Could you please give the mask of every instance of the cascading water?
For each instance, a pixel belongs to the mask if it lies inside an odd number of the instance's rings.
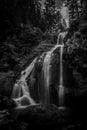
[[[62,58],[63,54],[63,46],[64,48],[63,40],[65,36],[67,33],[68,32],[62,32],[64,33],[60,33],[58,39],[57,44],[60,44],[61,42],[60,55],[60,73],[59,86],[58,85],[59,91],[58,92],[59,98],[58,96],[59,100],[59,107],[64,107],[64,92],[63,79],[63,59],[62,61],[63,57]]]
[[[62,106],[64,106],[64,94],[63,73],[63,66],[62,62],[63,62],[62,58],[63,54],[63,47],[64,47],[63,43],[63,39],[65,36],[67,32],[61,32],[58,37],[57,42],[57,43],[50,51],[46,53],[46,55],[44,59],[41,75],[41,77],[39,76],[39,79],[42,78],[40,82],[44,83],[43,84],[42,86],[38,85],[40,96],[38,96],[42,99],[40,99],[40,103],[49,104],[50,102],[50,83],[52,79],[51,76],[52,76],[51,73],[51,61],[52,55],[57,48],[60,48],[60,67],[57,68],[60,68],[60,73],[58,74],[60,74],[58,78],[59,78],[59,84],[57,85],[58,87],[57,91],[58,95],[59,104],[60,108]],[[31,105],[36,103],[34,101],[31,97],[30,92],[28,88],[30,88],[27,85],[26,80],[26,79],[30,74],[31,76],[32,71],[37,60],[37,58],[35,58],[31,64],[23,71],[22,70],[21,77],[15,85],[14,85],[12,93],[12,98],[14,98],[18,100],[19,99],[23,96],[26,95],[29,99],[29,100],[31,103]],[[69,15],[68,8],[65,8],[67,7],[63,5],[63,7],[61,9],[61,22],[65,30],[68,28],[69,28]],[[38,78],[36,79],[34,80],[38,80]],[[37,70],[36,73],[38,73]],[[26,85],[24,85],[25,83]],[[33,87],[32,85],[31,87]],[[42,87],[43,85],[43,89]],[[54,85],[53,87],[55,87]]]
[[[63,79],[63,70],[62,61],[63,47],[64,46],[63,43],[63,39],[66,34],[66,32],[62,32],[64,33],[60,33],[58,37],[57,43],[54,48],[51,49],[51,51],[47,52],[46,56],[44,60],[43,67],[44,82],[44,103],[46,104],[50,103],[50,79],[51,73],[50,75],[51,68],[50,70],[51,66],[50,64],[51,60],[51,56],[55,50],[55,49],[60,48],[60,73],[59,80],[58,93],[59,97],[58,95],[59,102],[59,106],[63,106],[64,104],[64,94]]]
[[[42,101],[43,103],[48,104],[50,103],[50,82],[51,78],[50,80],[51,72],[50,74],[51,70],[50,68],[51,68],[50,62],[51,64],[51,58],[53,51],[57,48],[62,46],[60,45],[56,45],[56,46],[49,51],[48,51],[44,60],[42,71],[43,71],[43,75],[44,79],[43,77],[44,83],[44,93],[43,91],[44,95],[44,99],[43,100],[45,101]]]
[[[25,81],[21,81],[17,83],[16,83],[13,90],[12,97],[15,101],[19,103],[19,106],[26,104],[24,103],[25,101],[27,105],[31,104],[32,105],[36,104],[34,100],[31,98],[30,94],[27,83]]]
[[[58,37],[57,43],[51,50],[47,52],[45,57],[44,60],[42,69],[42,73],[43,77],[42,75],[43,79],[42,77],[43,82],[43,86],[42,91],[44,91],[40,93],[41,96],[40,103],[46,104],[50,104],[51,103],[50,100],[50,83],[52,79],[51,78],[52,74],[51,76],[51,59],[54,52],[57,48],[60,48],[60,73],[59,78],[58,93],[59,106],[63,106],[64,104],[64,93],[63,78],[63,67],[62,63],[63,47],[64,47],[63,43],[63,39],[66,34],[66,32],[62,33],[60,33]],[[14,85],[12,93],[12,99],[13,97],[16,101],[21,102],[19,101],[23,98],[22,97],[26,96],[30,104],[32,105],[36,104],[34,100],[31,96],[30,94],[29,87],[27,85],[26,79],[31,73],[37,60],[37,58],[35,58],[31,64],[23,71],[22,70],[21,77],[15,85]]]
[[[33,69],[37,59],[37,56],[33,61],[26,69],[27,70],[25,70],[21,72],[21,76],[20,81],[24,81],[22,80],[26,81],[25,80],[30,74],[32,70]]]
[[[62,61],[63,49],[63,45],[61,45],[60,54],[60,74],[59,87],[58,85],[59,89],[59,93],[58,91],[59,99],[59,107],[65,106],[64,105],[64,92],[63,79],[63,68]]]
[[[49,104],[50,102],[49,88],[50,82],[50,61],[51,55],[51,51],[49,51],[46,56],[44,60],[43,66],[43,70],[42,68],[44,79],[43,78],[44,82],[44,101],[42,101],[46,104]]]
[[[25,71],[22,71],[22,74],[20,79],[15,83],[13,88],[11,97],[15,100],[19,102],[21,101],[22,97],[27,98],[27,100],[30,102],[28,103],[32,105],[36,104],[34,100],[31,98],[28,86],[26,82],[26,79],[27,77],[31,72],[34,66],[37,59],[36,57],[31,64],[27,67]]]
[[[63,44],[63,40],[65,36],[67,33],[68,32],[61,32],[58,36],[57,43],[58,45],[62,45]]]

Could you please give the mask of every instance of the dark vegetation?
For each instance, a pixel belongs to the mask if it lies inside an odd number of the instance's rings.
[[[42,53],[47,51],[56,44],[57,38],[60,31],[65,31],[61,23],[61,17],[59,11],[55,11],[55,4],[54,0],[46,0],[45,4],[45,8],[43,10],[39,0],[1,0],[0,3],[0,43],[1,41],[0,50],[0,94],[7,97],[4,97],[0,96],[1,109],[8,109],[10,114],[9,109],[15,107],[15,103],[9,98],[11,95],[12,89],[16,79],[20,77],[20,73],[36,56],[40,56]],[[47,114],[45,118],[53,122],[53,120],[59,119],[61,125],[60,125],[59,129],[72,130],[76,129],[78,130],[83,129],[87,129],[86,121],[84,121],[87,114],[86,110],[87,94],[87,0],[65,0],[64,2],[66,6],[69,10],[69,16],[70,26],[67,30],[68,32],[64,40],[65,45],[64,50],[63,58],[64,62],[72,72],[72,75],[76,84],[74,87],[75,92],[74,97],[70,95],[72,99],[68,103],[74,110],[73,106],[78,107],[76,108],[82,107],[79,110],[77,109],[74,114],[70,110],[64,113],[60,112],[57,112],[55,105],[48,108],[44,106],[40,107],[30,108],[29,116],[34,118],[33,120],[35,123],[37,117],[39,123],[43,116],[43,112]],[[18,117],[18,122],[12,120],[5,125],[1,124],[0,127],[2,129],[12,129],[25,130],[30,128],[27,122],[23,120],[23,115]],[[67,119],[72,119],[74,124],[66,120],[66,115],[68,116],[68,112],[71,117],[67,117]],[[55,112],[50,114],[48,112],[52,107]],[[77,112],[77,120],[79,120],[74,123],[73,118],[75,119],[75,115]],[[66,122],[60,121],[61,114]],[[38,110],[42,115],[37,115]],[[27,117],[27,119],[29,122],[31,118]],[[66,126],[62,128],[62,123],[64,126],[64,122]],[[58,113],[58,117],[53,117]],[[42,120],[43,124],[47,123],[43,120]],[[69,94],[67,96],[67,97],[69,101]],[[31,121],[32,126],[35,125]],[[13,117],[9,117],[10,119]],[[58,122],[57,123],[58,126]]]
[[[68,6],[70,9],[70,21],[71,25],[69,29],[68,33],[65,39],[65,44],[67,49],[67,53],[66,56],[65,56],[68,61],[69,65],[72,69],[73,70],[73,74],[79,85],[77,86],[81,87],[85,86],[83,85],[87,86],[87,57],[86,59],[87,55],[87,33],[86,35],[87,29],[87,18],[86,13],[87,15],[87,8],[86,10],[87,4],[87,2],[85,1],[79,1],[79,5],[77,6],[77,4],[72,3],[72,0],[69,4],[68,0],[66,3],[68,2]],[[71,8],[72,6],[73,8],[73,9]],[[74,7],[75,5],[76,7]],[[76,8],[76,10],[74,9]]]
[[[58,28],[61,28],[60,17],[59,11],[58,10],[55,14],[55,4],[54,0],[50,1],[50,2],[47,0],[45,3],[46,8],[44,9],[43,10],[39,0],[14,0],[13,1],[9,0],[1,0],[0,3],[0,17],[1,15],[0,22],[0,39],[1,43],[0,48],[0,76],[1,74],[0,82],[2,85],[3,86],[5,85],[4,81],[2,81],[8,79],[6,78],[7,76],[9,81],[8,80],[5,87],[9,88],[8,81],[9,83],[11,77],[13,82],[17,78],[19,78],[21,70],[25,68],[36,56],[41,55],[44,51],[49,50],[50,47],[48,47],[47,49],[46,44],[55,44],[57,37]],[[14,82],[10,83],[13,84],[13,83]],[[9,73],[11,72],[12,74]],[[54,32],[53,30],[54,28]]]

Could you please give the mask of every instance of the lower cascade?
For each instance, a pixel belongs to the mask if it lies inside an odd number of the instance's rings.
[[[58,49],[60,53],[59,54],[59,77],[57,77],[59,81],[58,85],[57,83],[57,87],[56,91],[58,96],[57,97],[58,103],[57,103],[59,107],[63,107],[64,105],[64,94],[63,77],[63,49],[64,45],[63,43],[63,39],[66,34],[66,32],[62,32],[64,33],[60,33],[58,37],[57,43],[51,50],[47,52],[43,61],[42,69],[41,70],[40,77],[42,77],[41,81],[39,79],[39,82],[43,82],[42,83],[43,85],[42,86],[38,85],[37,86],[38,91],[37,96],[39,92],[39,99],[37,103],[34,98],[33,98],[29,87],[31,86],[30,85],[28,86],[26,79],[31,75],[36,63],[38,58],[35,58],[31,64],[23,71],[22,71],[20,79],[15,83],[13,89],[11,98],[12,97],[20,106],[23,105],[34,105],[38,103],[45,104],[51,104],[51,100],[50,102],[51,96],[51,86],[50,84],[52,80],[52,72],[51,74],[52,64],[51,66],[52,55],[54,54],[55,50],[57,50]],[[35,86],[36,88],[36,84],[31,87],[31,88],[34,92],[34,89],[32,89],[33,86]],[[56,60],[58,60],[57,58]],[[53,87],[55,87],[54,85]]]
[[[32,105],[35,105],[36,104],[34,100],[34,99],[31,98],[28,85],[27,86],[26,78],[31,72],[33,68],[37,58],[35,58],[32,63],[28,66],[24,72],[22,72],[21,78],[15,83],[13,88],[11,97],[18,103],[18,105],[22,106],[20,105],[27,105],[25,104],[30,105],[28,104]]]
[[[25,104],[30,105],[35,105],[36,104],[34,100],[31,98],[30,94],[27,83],[24,81],[20,81],[19,83],[15,83],[12,94],[12,98],[17,102],[19,106],[23,105],[27,105]]]

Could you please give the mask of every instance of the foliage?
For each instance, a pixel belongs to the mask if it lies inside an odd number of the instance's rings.
[[[45,2],[45,8],[44,12],[46,24],[48,29],[55,26],[57,27],[57,26],[60,21],[60,14],[55,5],[55,0],[49,0],[51,1],[47,0]]]
[[[65,5],[68,6],[69,12],[69,17],[70,23],[71,23],[76,20],[80,19],[84,19],[82,18],[86,17],[87,9],[86,10],[87,6],[87,1],[85,0],[65,0]]]
[[[67,49],[67,55],[65,57],[67,63],[67,60],[69,65],[72,69],[74,77],[78,83],[79,85],[79,87],[81,87],[85,85],[87,85],[87,72],[86,74],[87,70],[87,57],[86,59],[87,55],[87,33],[86,35],[87,29],[87,25],[86,21],[82,21],[84,20],[80,21],[79,22],[79,26],[76,28],[75,26],[78,24],[74,24],[74,25],[70,27],[69,31],[66,37],[68,37],[65,39],[67,39],[65,43],[65,45]]]
[[[19,30],[20,30],[20,33],[17,35],[12,36],[14,37],[8,37],[6,41],[4,42],[2,42],[2,46],[0,46],[0,55],[1,53],[0,58],[1,56],[0,62],[0,66],[1,70],[5,70],[4,71],[9,69],[18,71],[18,70],[20,71],[22,67],[25,63],[27,57],[31,52],[32,48],[33,48],[38,45],[41,40],[42,34],[41,30],[38,28],[36,28],[32,26],[29,27],[25,26],[21,28],[21,26]]]
[[[82,87],[87,85],[87,72],[86,74],[87,70],[87,57],[86,59],[87,55],[87,1],[85,0],[76,0],[78,1],[72,0],[66,0],[65,2],[67,7],[69,8],[69,14],[70,26],[68,30],[68,32],[64,40],[65,42],[65,46],[67,51],[66,52],[65,58],[67,63],[68,61],[68,65],[72,68],[73,75],[75,79],[78,84],[79,87]]]

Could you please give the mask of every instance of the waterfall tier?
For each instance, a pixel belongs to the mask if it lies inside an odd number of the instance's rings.
[[[62,65],[63,59],[63,47],[64,47],[63,43],[63,39],[66,34],[66,32],[62,33],[61,32],[59,36],[58,37],[57,44],[49,51],[45,53],[44,60],[42,55],[42,57],[39,61],[38,58],[35,58],[31,64],[23,71],[22,70],[21,76],[17,83],[15,83],[12,93],[12,98],[14,98],[17,102],[21,102],[21,106],[23,104],[22,101],[23,100],[27,98],[30,104],[32,105],[36,103],[47,104],[55,104],[61,107],[64,105],[64,94],[63,77],[63,63]],[[43,61],[42,68],[38,67],[39,65],[40,67],[40,60],[42,60]],[[28,76],[28,86],[26,80]],[[57,58],[52,58],[55,57]],[[53,62],[55,63],[52,63]],[[55,98],[56,97],[58,98]],[[55,103],[56,102],[58,103]]]

